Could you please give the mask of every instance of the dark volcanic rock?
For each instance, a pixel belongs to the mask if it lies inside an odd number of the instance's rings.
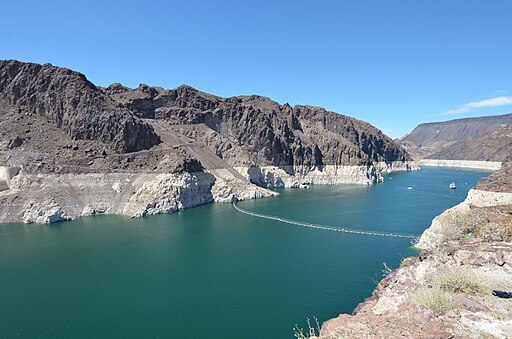
[[[379,130],[367,123],[322,109],[318,107],[281,105],[265,97],[255,95],[224,98],[214,96],[184,85],[172,90],[168,90],[142,85],[131,91],[119,91],[117,85],[106,89],[112,98],[141,117],[165,120],[172,126],[206,126],[209,131],[198,136],[192,131],[188,136],[195,139],[199,139],[212,151],[232,165],[252,164],[256,165],[269,164],[279,166],[304,166],[308,167],[328,165],[367,165],[378,162],[407,161],[411,159],[403,149]],[[253,159],[243,161],[240,157],[241,153],[250,154],[245,157]]]
[[[19,136],[16,136],[14,139],[10,140],[8,144],[8,148],[12,149],[18,147],[22,145],[23,141]]]
[[[142,84],[133,90],[117,83],[105,88],[98,88],[78,72],[49,65],[40,65],[9,60],[0,62],[0,111],[5,140],[10,140],[19,135],[24,145],[3,156],[3,161],[16,166],[23,166],[31,172],[78,172],[95,170],[100,171],[196,171],[243,166],[278,165],[288,172],[299,171],[305,174],[314,169],[329,165],[357,165],[368,166],[378,163],[411,160],[405,150],[374,127],[364,122],[316,107],[281,105],[265,97],[255,95],[223,98],[201,92],[185,84],[171,91]],[[35,155],[44,157],[45,166],[38,168],[30,161]],[[105,149],[126,154],[119,159]],[[134,158],[131,153],[142,150],[146,151]],[[0,147],[9,149],[9,145],[3,142]],[[62,150],[58,154],[52,155],[56,148]]]
[[[8,60],[0,62],[0,96],[10,104],[28,112],[32,112],[47,118],[49,122],[55,124],[74,139],[98,140],[109,143],[113,149],[119,152],[131,152],[150,148],[158,143],[159,139],[151,127],[125,109],[117,106],[109,97],[93,84],[87,80],[85,76],[77,72],[47,64],[43,65]]]
[[[492,116],[487,116],[472,118],[456,119],[443,122],[437,122],[420,124],[409,134],[401,138],[401,142],[411,142],[417,145],[426,145],[438,142],[442,142],[446,143],[467,140],[475,139],[500,127],[505,124],[512,124],[512,113],[508,114]]]

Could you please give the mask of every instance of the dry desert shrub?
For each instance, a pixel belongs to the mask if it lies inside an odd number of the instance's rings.
[[[437,286],[443,290],[450,292],[456,293],[477,294],[483,290],[481,280],[475,272],[471,270],[461,269],[455,269],[447,272],[442,273],[437,276],[435,280]]]
[[[450,310],[455,308],[455,302],[452,293],[444,290],[438,287],[434,287],[430,288],[424,288],[417,291],[411,296],[411,300],[415,303],[421,306],[431,310],[437,315],[441,315]]]
[[[477,229],[477,228],[487,224],[492,220],[492,216],[487,209],[475,208],[473,209],[449,211],[442,219],[443,226],[442,231],[443,237],[447,240],[454,240],[459,239],[465,236],[472,235]]]

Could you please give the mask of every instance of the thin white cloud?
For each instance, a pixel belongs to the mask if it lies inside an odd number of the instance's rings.
[[[461,106],[436,115],[454,115],[472,111],[479,108],[495,107],[499,106],[512,105],[512,96],[501,96],[499,97],[491,98],[473,102],[468,103]]]

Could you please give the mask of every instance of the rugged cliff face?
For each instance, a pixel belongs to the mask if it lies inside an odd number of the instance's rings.
[[[87,80],[85,76],[77,72],[47,64],[43,65],[8,60],[0,62],[0,95],[2,99],[22,112],[30,112],[44,117],[66,133],[73,139],[97,140],[107,143],[117,152],[123,153],[147,149],[157,144],[160,140],[151,127],[125,109],[119,107],[104,93],[93,84]]]
[[[256,95],[222,98],[185,86],[170,90],[142,85],[134,90],[115,83],[107,88],[98,88],[78,72],[46,64],[42,65],[9,60],[0,62],[0,166],[19,175],[10,179],[0,178],[0,221],[55,221],[65,217],[37,217],[42,215],[75,217],[90,214],[90,211],[136,215],[164,213],[206,202],[250,198],[272,195],[270,191],[256,187],[298,187],[304,182],[316,184],[337,184],[346,183],[369,184],[379,180],[381,171],[411,169],[410,158],[402,148],[374,127],[361,121],[316,107],[281,105],[267,98]],[[111,189],[115,175],[125,178],[123,193]],[[93,184],[97,191],[91,189],[87,178],[96,183],[99,175],[104,177],[105,188]],[[102,194],[113,199],[96,206]],[[66,187],[71,194],[59,194],[60,187]],[[20,201],[32,201],[30,207]]]
[[[199,140],[209,149],[232,165],[264,165],[306,167],[310,168],[326,165],[369,165],[379,162],[410,161],[410,158],[405,151],[375,127],[361,121],[325,110],[318,107],[281,105],[265,97],[255,96],[244,96],[228,98],[221,98],[201,92],[188,86],[181,86],[173,90],[168,90],[142,85],[134,91],[115,83],[105,90],[115,100],[141,117],[166,121],[174,132],[195,140]]]

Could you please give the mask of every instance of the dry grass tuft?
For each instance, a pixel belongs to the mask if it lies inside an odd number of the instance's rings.
[[[411,297],[412,301],[419,305],[431,310],[437,315],[441,315],[449,310],[454,309],[456,305],[452,293],[441,289],[437,287],[427,288],[421,289],[414,293]]]
[[[447,240],[454,240],[466,237],[477,237],[489,241],[505,241],[512,238],[512,219],[507,206],[500,206],[496,207],[482,207],[478,208],[474,207],[468,210],[456,210],[446,214],[442,220],[443,226],[442,231],[443,237]]]
[[[456,269],[440,274],[435,280],[438,287],[444,290],[455,293],[476,294],[480,293],[483,289],[481,281],[477,274],[473,271],[469,270]]]

